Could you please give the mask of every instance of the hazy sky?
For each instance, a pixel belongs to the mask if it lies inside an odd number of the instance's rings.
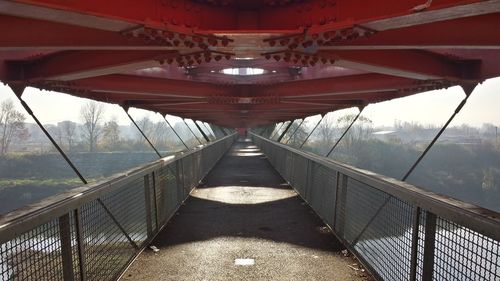
[[[448,89],[427,92],[412,96],[370,105],[365,110],[363,114],[373,120],[374,126],[385,125],[393,125],[395,120],[414,122],[425,124],[443,124],[448,118],[465,95],[460,87],[453,87]],[[87,100],[60,93],[39,90],[29,87],[23,95],[23,99],[29,104],[43,123],[50,123],[54,124],[63,120],[71,120],[80,123],[80,108]],[[452,124],[467,124],[478,126],[484,123],[491,123],[500,126],[500,77],[485,81],[476,88],[465,107]],[[106,104],[105,109],[105,121],[115,117],[119,124],[126,125],[130,123],[122,108],[117,105]],[[24,112],[11,90],[6,85],[0,85],[0,102],[6,99],[12,99],[20,111]],[[135,110],[131,109],[130,113],[136,119],[148,116],[155,120],[161,120],[161,116],[152,114],[142,110]]]

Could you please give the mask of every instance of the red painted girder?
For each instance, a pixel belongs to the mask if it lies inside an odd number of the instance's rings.
[[[370,72],[421,80],[443,79],[454,80],[462,80],[477,79],[477,77],[463,77],[463,71],[465,63],[458,61],[454,61],[446,57],[425,51],[419,50],[334,50],[324,51],[324,50],[317,53],[320,57],[325,57],[335,59],[335,65],[351,69],[355,69]]]
[[[169,58],[173,58],[179,53],[175,51],[63,51],[45,57],[41,59],[36,60],[31,63],[23,63],[22,74],[19,78],[23,80],[56,80],[67,81],[111,74],[115,73],[160,66],[160,62]]]
[[[74,85],[73,87],[79,89],[83,89],[91,91],[102,92],[117,93],[125,95],[129,95],[129,99],[140,99],[141,95],[163,97],[196,97],[201,98],[214,95],[222,95],[227,93],[227,89],[223,86],[218,86],[213,84],[200,82],[194,82],[182,80],[176,80],[157,78],[150,78],[131,75],[125,75],[115,74],[72,81]]]
[[[145,40],[138,38],[132,38],[126,37],[117,32],[107,31],[64,24],[32,19],[29,18],[0,15],[0,30],[9,30],[9,32],[3,32],[0,38],[0,51],[16,50],[15,51],[36,49],[34,50],[77,50],[120,49],[124,50],[129,49],[171,49],[170,47],[150,45]]]
[[[154,0],[137,1],[133,0],[109,0],[104,2],[99,0],[73,1],[47,0],[0,1],[0,9],[14,15],[26,15],[47,20],[114,31],[124,30],[131,26],[144,23],[194,26],[206,30],[289,30],[312,25],[321,25],[328,30],[328,24],[334,25],[340,22],[351,22],[355,24],[363,24],[377,30],[384,30],[444,20],[494,12],[500,9],[499,1],[493,0],[488,1],[472,0],[433,0],[428,8],[424,6],[426,2],[422,0],[392,1],[388,0],[375,1],[353,0],[337,0],[333,1],[313,0],[289,5],[284,7],[269,8],[252,11],[239,11],[235,9],[206,5],[187,0],[168,1]]]
[[[259,89],[261,94],[273,94],[282,97],[332,96],[337,96],[350,99],[352,94],[358,94],[380,92],[386,92],[395,91],[402,88],[411,87],[418,84],[417,80],[380,74],[361,74],[355,75],[331,78],[318,79],[305,81],[297,81],[281,83]]]
[[[17,1],[0,1],[0,9],[6,14],[21,16],[29,15],[34,18],[111,31],[122,31],[147,23],[154,25],[166,23],[171,25],[200,26],[208,26],[212,29],[217,29],[237,24],[236,13],[230,9],[205,5],[183,0],[172,1],[148,0],[137,1],[133,0],[109,0],[104,2],[100,0],[63,1],[55,0],[34,1],[30,0],[19,0]]]
[[[384,49],[447,49],[500,49],[500,36],[496,36],[500,27],[500,13],[493,13],[491,14],[457,19],[397,29],[376,33],[372,36],[367,38],[360,38],[347,42],[340,42],[334,46],[323,46],[318,48],[323,49],[337,50],[340,49],[361,49],[365,50]]]

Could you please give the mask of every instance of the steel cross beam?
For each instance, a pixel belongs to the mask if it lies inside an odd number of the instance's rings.
[[[71,80],[75,80],[135,70],[160,66],[162,61],[173,58],[178,55],[178,51],[138,51],[134,50],[126,51],[120,51],[114,50],[112,51],[69,51],[59,52],[37,60],[31,63],[24,63],[21,68],[21,72],[19,78],[23,80],[38,80],[42,79],[67,81]]]
[[[320,50],[317,54],[322,57],[327,57],[335,60],[335,65],[347,68],[367,71],[377,73],[419,80],[448,79],[457,80],[479,79],[477,77],[464,77],[464,69],[468,62],[463,62],[456,60],[452,60],[441,55],[420,50],[334,50],[322,51]]]
[[[421,0],[413,0],[396,2],[388,0],[373,2],[345,0],[328,1],[312,0],[305,3],[293,3],[283,7],[266,7],[240,10],[234,7],[218,7],[186,0],[171,2],[156,0],[150,0],[138,2],[133,0],[111,0],[104,2],[40,0],[33,1],[23,0],[14,1],[0,1],[0,7],[6,14],[18,16],[29,15],[34,18],[110,31],[123,31],[138,25],[145,24],[156,26],[167,25],[171,26],[184,25],[192,26],[207,30],[220,30],[253,29],[258,28],[270,30],[296,30],[309,25],[318,29],[329,29],[340,23],[348,23],[366,26],[372,29],[380,31],[446,20],[495,12],[500,10],[500,2],[493,0],[486,1],[474,0],[465,1],[449,0],[444,0],[425,3]]]

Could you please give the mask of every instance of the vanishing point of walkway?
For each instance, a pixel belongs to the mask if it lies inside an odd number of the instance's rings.
[[[160,249],[156,253],[148,249],[144,251],[125,273],[121,280],[226,280],[230,281],[243,280],[366,280],[365,274],[352,269],[359,267],[354,259],[341,255],[342,246],[327,229],[322,222],[273,168],[259,149],[248,140],[239,140],[212,170],[201,185],[195,190],[173,218],[151,244]],[[248,265],[236,265],[234,261],[246,263]]]

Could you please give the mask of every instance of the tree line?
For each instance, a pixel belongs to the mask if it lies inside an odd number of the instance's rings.
[[[67,152],[100,152],[130,150],[150,150],[151,148],[140,132],[131,124],[127,126],[119,125],[117,118],[112,117],[105,121],[105,109],[103,104],[94,101],[90,101],[81,106],[79,114],[79,122],[64,120],[55,125],[45,124],[46,128],[56,141]],[[12,150],[13,144],[19,148],[31,142],[36,144],[46,142],[45,136],[39,134],[37,126],[30,126],[26,121],[25,115],[16,109],[12,100],[8,99],[0,103],[0,156],[6,154]],[[137,124],[159,151],[168,151],[182,149],[182,145],[165,121],[154,122],[148,116],[137,120]],[[194,137],[183,124],[175,123],[174,128],[188,144],[194,144]],[[29,153],[31,148],[22,148]]]

